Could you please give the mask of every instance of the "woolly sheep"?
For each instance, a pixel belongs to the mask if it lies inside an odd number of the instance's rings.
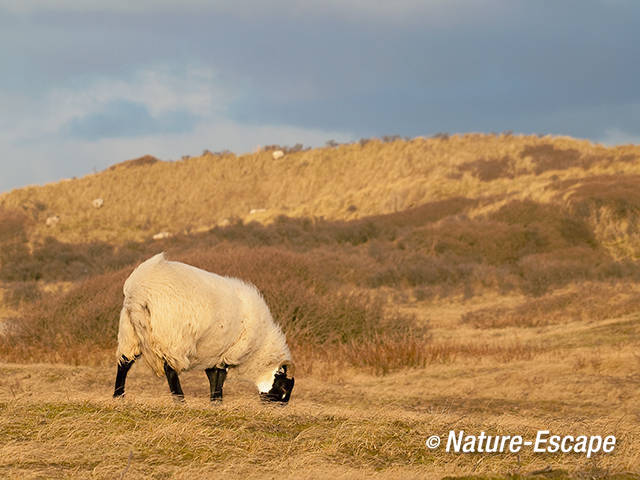
[[[124,301],[120,317],[117,354],[118,362],[114,397],[124,396],[126,374],[134,362],[140,355],[158,376],[165,375],[174,399],[181,401],[185,398],[178,378],[179,372],[203,367],[210,382],[210,398],[212,402],[221,400],[223,384],[229,371],[235,372],[237,376],[251,381],[256,385],[263,400],[288,402],[294,385],[294,364],[283,333],[275,323],[265,302],[257,288],[236,278],[225,277],[182,263],[168,260],[160,253],[140,264],[124,283]]]
[[[53,227],[57,225],[60,221],[60,217],[56,215],[52,216],[51,216],[46,219],[45,223],[47,227]]]
[[[274,150],[272,154],[272,158],[276,160],[281,158],[284,157],[284,152],[281,150]]]

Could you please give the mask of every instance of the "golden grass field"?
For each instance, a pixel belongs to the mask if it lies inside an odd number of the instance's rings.
[[[209,154],[176,162],[131,161],[83,178],[0,194],[0,369],[0,476],[8,478],[357,478],[640,479],[640,146],[609,148],[570,138],[467,134],[441,138],[366,142],[291,153],[276,161],[268,151],[242,156]],[[115,374],[115,338],[122,283],[138,262],[164,249],[169,257],[256,283],[287,334],[297,364],[296,387],[287,407],[261,405],[253,387],[229,377],[222,405],[210,406],[205,372],[186,372],[181,377],[187,403],[173,404],[164,378],[155,378],[141,361],[129,372],[126,400],[111,399]],[[611,454],[536,453],[461,454],[426,448],[426,437],[457,431],[534,437],[543,428],[559,435],[616,435],[617,445]],[[55,228],[44,225],[47,216],[61,217]],[[172,237],[153,241],[152,234],[168,231]],[[90,206],[94,198],[105,199],[101,209]]]

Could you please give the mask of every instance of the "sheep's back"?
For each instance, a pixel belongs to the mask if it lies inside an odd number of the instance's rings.
[[[163,256],[156,256],[141,264],[124,283],[125,307],[141,309],[147,314],[148,330],[141,334],[147,336],[150,347],[156,355],[163,355],[168,361],[174,358],[172,367],[182,370],[200,364],[217,364],[223,355],[239,338],[243,329],[243,305],[234,288],[226,278],[182,263],[166,261]],[[134,326],[138,332],[142,326]]]

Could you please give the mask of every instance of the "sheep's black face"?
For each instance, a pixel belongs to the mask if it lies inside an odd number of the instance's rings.
[[[294,378],[287,378],[286,373],[282,372],[276,373],[272,387],[270,391],[266,393],[260,393],[261,399],[264,401],[288,403],[294,386]]]

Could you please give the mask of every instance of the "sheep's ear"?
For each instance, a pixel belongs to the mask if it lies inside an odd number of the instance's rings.
[[[293,362],[289,361],[285,362],[280,366],[279,371],[280,372],[286,375],[287,378],[293,378],[295,374],[295,366]]]

